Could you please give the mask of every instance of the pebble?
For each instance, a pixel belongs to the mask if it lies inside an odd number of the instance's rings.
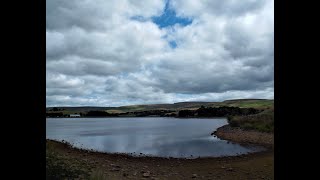
[[[118,168],[113,168],[109,171],[120,171],[120,169]]]
[[[109,165],[116,168],[120,168],[120,166],[119,165],[111,164]]]
[[[150,177],[150,172],[145,172],[144,174],[143,172],[143,177]]]
[[[234,171],[233,168],[228,168],[227,171]]]

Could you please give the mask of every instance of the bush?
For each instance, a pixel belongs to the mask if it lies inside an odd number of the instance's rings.
[[[251,115],[245,116],[230,116],[228,117],[228,121],[231,127],[240,127],[246,130],[256,130],[262,132],[274,132],[274,113],[273,109],[269,109],[271,110],[266,110],[258,114]]]
[[[252,108],[248,108],[230,107],[226,106],[218,107],[205,107],[203,106],[196,111],[197,112],[199,117],[220,117],[231,116],[235,116],[239,115],[239,116],[255,114],[262,112],[260,110]]]
[[[196,111],[188,110],[181,110],[178,112],[178,116],[181,117],[190,117],[194,116],[195,112]]]
[[[102,117],[111,116],[108,112],[102,111],[89,111],[86,115],[86,116],[91,117]]]
[[[64,114],[60,112],[58,113],[54,112],[56,113],[46,113],[46,117],[63,117]]]

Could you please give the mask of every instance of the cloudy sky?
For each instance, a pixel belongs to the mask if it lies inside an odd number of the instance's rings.
[[[185,101],[218,101],[237,98],[265,98],[272,99],[274,95],[274,5],[273,0],[46,0],[46,106],[117,106],[135,104],[170,103]]]

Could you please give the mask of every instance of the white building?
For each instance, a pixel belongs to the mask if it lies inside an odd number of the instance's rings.
[[[80,117],[80,114],[70,114],[70,117]]]

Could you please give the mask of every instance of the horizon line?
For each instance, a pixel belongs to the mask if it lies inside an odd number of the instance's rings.
[[[161,103],[145,104],[134,104],[130,105],[114,106],[90,106],[86,105],[78,106],[70,106],[66,105],[58,106],[46,106],[46,108],[61,107],[98,107],[113,107],[117,108],[118,107],[135,106],[152,105],[162,105],[169,104],[186,103],[213,103],[229,101],[242,100],[274,100],[274,98],[270,99],[260,98],[245,98],[241,99],[241,98],[239,99],[229,99],[221,101],[183,101],[171,103]]]

